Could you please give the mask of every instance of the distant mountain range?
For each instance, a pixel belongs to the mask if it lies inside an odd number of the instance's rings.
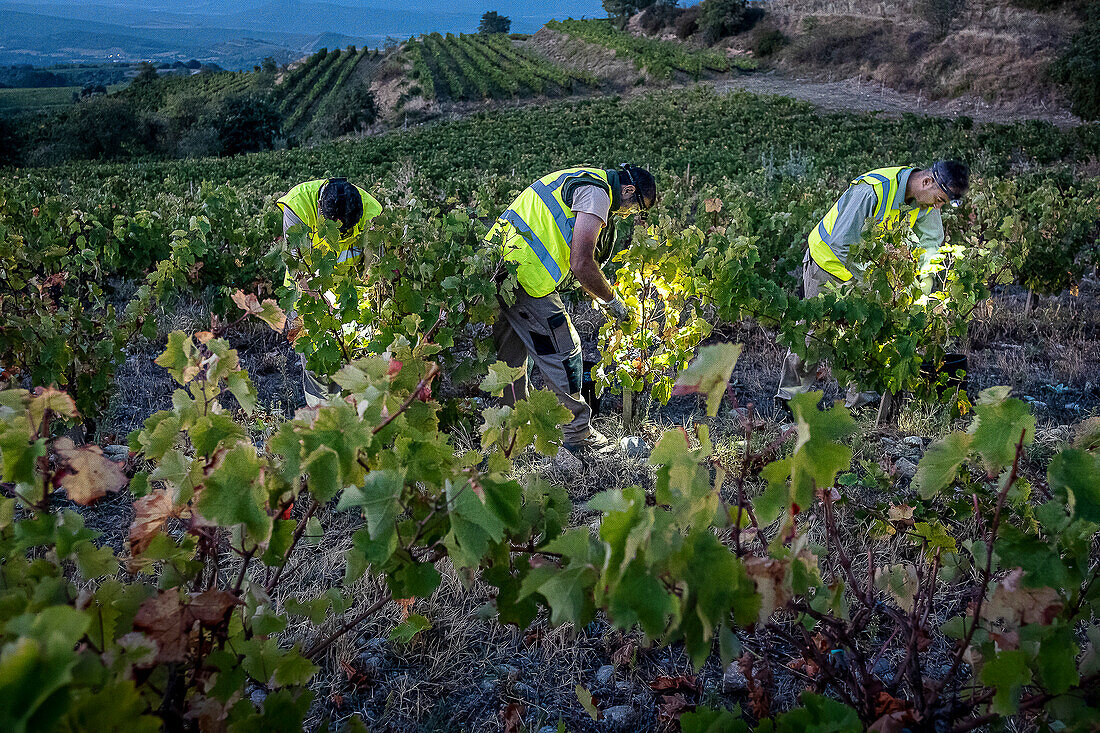
[[[402,39],[424,32],[474,32],[483,12],[492,9],[511,18],[515,32],[533,32],[552,17],[603,16],[599,0],[568,0],[551,4],[534,0],[503,0],[497,3],[476,3],[469,0],[453,0],[445,4],[404,0],[371,0],[369,4],[318,2],[295,0],[197,0],[187,6],[163,0],[100,0],[89,3],[72,0],[43,0],[39,2],[0,0],[0,64],[30,63],[38,66],[64,62],[201,60],[230,68],[248,68],[270,55],[283,62],[323,47],[334,48],[350,44],[381,46],[387,37]]]

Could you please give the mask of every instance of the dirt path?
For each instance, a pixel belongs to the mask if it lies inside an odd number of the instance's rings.
[[[720,92],[744,91],[756,94],[784,96],[802,100],[829,111],[882,112],[890,116],[898,116],[905,113],[949,117],[970,116],[975,122],[1011,123],[1029,120],[1043,120],[1062,127],[1079,125],[1083,121],[1066,111],[1045,107],[1029,110],[1002,108],[990,105],[979,98],[967,97],[932,101],[918,94],[905,93],[854,78],[837,81],[820,81],[789,76],[773,71],[740,75],[707,82]]]

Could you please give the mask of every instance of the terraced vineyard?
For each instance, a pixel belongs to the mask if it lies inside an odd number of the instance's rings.
[[[331,95],[336,94],[368,52],[366,47],[356,51],[355,46],[344,50],[337,49],[330,52],[324,49],[309,57],[289,74],[280,86],[281,96],[280,109],[286,114],[285,129],[289,131],[299,129],[309,122],[311,116]]]
[[[412,65],[412,72],[425,99],[469,100],[507,98],[527,95],[570,94],[579,86],[597,86],[598,80],[590,74],[563,69],[528,51],[517,48],[505,35],[484,36],[463,34],[459,35],[432,33],[409,43],[405,52]]]
[[[609,20],[592,19],[586,20],[568,19],[564,21],[551,21],[546,24],[547,28],[613,50],[616,54],[633,61],[638,70],[644,70],[654,77],[668,79],[674,71],[685,73],[697,81],[705,71],[725,72],[735,68],[749,71],[756,68],[755,61],[744,59],[732,60],[720,52],[712,49],[693,49],[682,43],[641,37],[616,29]]]

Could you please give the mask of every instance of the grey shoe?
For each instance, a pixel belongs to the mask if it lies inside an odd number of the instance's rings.
[[[618,446],[603,434],[593,428],[590,433],[585,439],[578,443],[566,443],[562,447],[575,455],[584,454],[607,455],[613,453],[617,450]]]

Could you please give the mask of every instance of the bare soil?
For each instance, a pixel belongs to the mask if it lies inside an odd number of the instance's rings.
[[[956,118],[966,116],[978,122],[1005,124],[1029,120],[1041,120],[1064,127],[1082,124],[1079,118],[1065,110],[1043,104],[1033,107],[1007,106],[992,106],[979,97],[964,95],[951,99],[931,100],[920,92],[899,92],[881,83],[870,82],[857,76],[834,81],[802,77],[773,70],[735,76],[710,82],[720,92],[742,91],[757,94],[785,96],[808,102],[824,110],[840,112],[880,112],[893,117],[910,114]]]

